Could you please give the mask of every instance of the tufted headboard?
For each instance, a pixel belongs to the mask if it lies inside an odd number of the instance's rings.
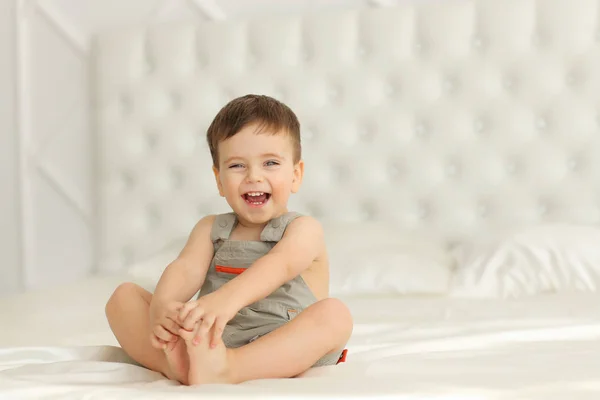
[[[292,198],[292,208],[318,217],[326,223],[372,221],[397,224],[400,229],[425,231],[453,241],[507,227],[554,221],[581,223],[600,223],[600,0],[497,0],[475,1],[447,0],[396,7],[191,25],[179,24],[134,27],[100,35],[95,42],[94,54],[97,155],[98,245],[100,270],[115,271],[185,237],[200,216],[229,210],[216,190],[204,133],[219,108],[234,97],[248,93],[269,94],[291,105],[301,120],[306,175],[302,190]]]

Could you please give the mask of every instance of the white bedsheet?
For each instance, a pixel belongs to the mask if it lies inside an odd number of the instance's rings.
[[[0,337],[0,398],[78,398],[148,399],[157,398],[197,398],[208,395],[213,398],[323,397],[373,397],[377,395],[403,399],[599,399],[600,393],[600,295],[580,294],[541,297],[513,302],[494,300],[464,300],[441,298],[413,298],[345,299],[352,310],[355,320],[355,330],[348,347],[350,351],[347,363],[310,371],[301,379],[252,381],[239,385],[211,385],[189,388],[170,382],[158,374],[132,364],[118,347],[104,319],[103,305],[120,278],[98,278],[67,287],[0,300],[0,312],[3,325]]]

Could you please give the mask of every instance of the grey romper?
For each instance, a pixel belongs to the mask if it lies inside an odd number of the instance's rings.
[[[281,239],[288,224],[301,215],[297,213],[289,212],[277,218],[270,220],[261,233],[259,241],[251,241],[229,240],[230,235],[237,224],[237,216],[233,213],[221,214],[216,216],[210,236],[214,246],[214,255],[204,283],[199,294],[199,298],[213,292],[251,266],[255,261],[269,252]],[[317,302],[316,298],[300,275],[284,284],[264,299],[242,308],[226,326],[223,335],[223,340],[227,348],[235,348],[240,347],[274,330],[288,322],[313,303]],[[313,367],[337,364],[345,358],[345,351],[326,355],[316,362]]]

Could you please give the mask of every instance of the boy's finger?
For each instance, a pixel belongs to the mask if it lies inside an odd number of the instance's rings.
[[[204,314],[204,310],[200,307],[196,307],[188,314],[186,318],[183,322],[183,327],[188,330],[193,330],[195,324],[202,318]]]
[[[168,351],[172,351],[175,347],[179,338],[178,337],[174,337],[176,338],[172,341],[166,344],[166,348]]]
[[[163,340],[164,342],[168,342],[172,340],[174,337],[172,334],[162,327],[162,326],[158,325],[153,329],[153,333],[155,334],[157,338]]]
[[[193,331],[191,332],[182,328],[178,332],[180,337],[187,342],[188,341],[193,340],[194,334],[195,336],[195,331]]]
[[[200,343],[201,338],[207,338],[209,332],[215,321],[216,317],[213,315],[205,315],[204,317],[203,315],[203,320],[199,327],[198,331],[194,339],[194,344],[196,344]]]
[[[152,346],[157,349],[163,349],[164,347],[164,342],[157,338],[156,335],[152,334],[149,336],[151,336],[150,338]]]
[[[184,305],[183,306],[179,312],[179,319],[180,321],[184,321],[187,317],[190,311],[196,308],[196,303],[194,302],[189,302]]]
[[[172,334],[177,336],[180,328],[179,324],[172,320],[167,318],[163,323],[162,326],[168,331]]]

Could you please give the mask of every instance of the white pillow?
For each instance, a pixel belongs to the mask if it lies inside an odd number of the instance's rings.
[[[600,228],[591,226],[551,224],[522,229],[502,237],[475,241],[457,246],[453,251],[458,268],[453,279],[451,295],[463,297],[479,297],[512,298],[548,293],[574,291],[597,291],[600,287]]]
[[[453,260],[441,241],[430,236],[400,231],[397,227],[380,224],[355,224],[355,225],[324,226],[330,265],[330,287],[332,296],[347,295],[387,295],[391,294],[410,295],[439,295],[448,293],[453,264]]]

